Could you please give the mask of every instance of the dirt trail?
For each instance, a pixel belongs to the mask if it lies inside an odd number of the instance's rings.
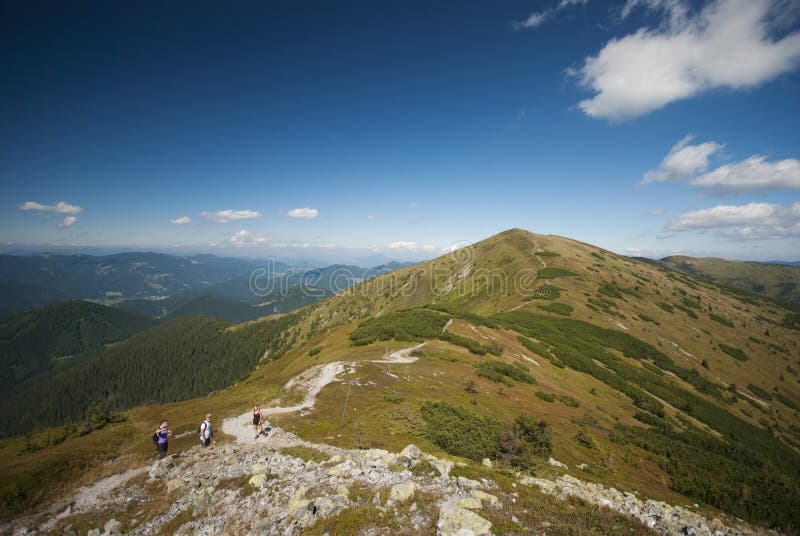
[[[312,409],[316,402],[316,398],[319,393],[326,385],[340,380],[338,376],[346,371],[353,371],[359,362],[350,362],[338,361],[320,365],[312,366],[288,381],[285,385],[285,389],[296,388],[307,391],[302,403],[290,406],[278,406],[262,408],[262,412],[265,416],[287,414]],[[247,411],[241,415],[223,420],[221,427],[223,432],[236,438],[237,443],[254,443],[254,438],[252,424],[252,411]],[[382,359],[366,361],[372,363],[406,364],[411,363],[419,359],[410,355],[425,345],[425,341],[415,346],[398,350],[387,354]],[[285,432],[275,429],[269,435],[272,443]]]

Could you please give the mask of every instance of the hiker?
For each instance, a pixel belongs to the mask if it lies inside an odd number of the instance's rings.
[[[168,421],[163,419],[161,423],[154,434],[157,438],[156,441],[156,449],[159,454],[159,459],[165,458],[168,448],[168,436],[172,435],[174,431],[168,428]]]
[[[263,415],[261,410],[258,405],[253,405],[253,427],[255,434],[256,440],[262,431],[261,424],[263,419]]]
[[[199,441],[203,448],[207,448],[210,444],[211,436],[211,415],[210,413],[206,415],[205,420],[201,423],[198,431]]]

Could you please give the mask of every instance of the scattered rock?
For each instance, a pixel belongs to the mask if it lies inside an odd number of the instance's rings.
[[[566,469],[569,467],[567,465],[551,457],[548,459],[548,463],[552,466],[558,467]]]
[[[150,478],[154,479],[161,478],[166,475],[169,470],[173,468],[174,464],[175,455],[171,455],[156,461],[153,465],[148,474]]]
[[[435,468],[439,473],[442,478],[449,478],[449,474],[454,464],[450,460],[433,459],[429,462],[431,466]]]
[[[463,489],[478,489],[482,487],[482,484],[479,482],[459,475],[457,482],[459,487]]]
[[[249,485],[259,489],[263,487],[267,479],[266,474],[262,473],[254,475],[249,479]]]
[[[409,464],[412,464],[420,458],[421,454],[421,450],[416,445],[410,444],[400,452],[399,457],[401,460]]]
[[[491,523],[487,520],[468,510],[452,502],[447,501],[441,506],[437,523],[437,536],[473,536],[487,535],[491,534]]]
[[[492,468],[493,466],[492,461],[488,458],[484,458],[482,461],[482,465],[486,466],[484,467]]]
[[[391,487],[389,495],[389,499],[398,503],[406,502],[413,497],[416,489],[415,483],[410,480],[402,483],[396,484]]]
[[[471,491],[471,496],[490,506],[494,507],[499,506],[500,502],[498,498],[495,496],[480,490],[475,489]]]

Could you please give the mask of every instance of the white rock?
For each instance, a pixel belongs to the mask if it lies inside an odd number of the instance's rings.
[[[405,502],[413,497],[416,489],[415,483],[409,479],[408,481],[393,485],[390,490],[389,496],[389,500],[399,503]]]
[[[437,525],[437,536],[478,536],[491,534],[491,523],[487,520],[468,510],[459,506],[452,502],[445,502],[440,509]]]
[[[487,466],[485,467],[492,468],[493,466],[492,461],[488,458],[484,458],[482,461],[482,465]]]
[[[548,460],[548,464],[552,465],[553,466],[562,468],[567,469],[568,467],[567,465],[551,457]]]

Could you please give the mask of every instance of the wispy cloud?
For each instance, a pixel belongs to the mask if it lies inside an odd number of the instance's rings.
[[[660,182],[680,180],[686,179],[700,172],[706,171],[710,165],[709,158],[718,152],[725,146],[712,141],[694,145],[689,144],[695,137],[691,135],[687,135],[672,147],[657,169],[648,171],[644,176],[640,184],[647,184],[653,182]]]
[[[649,213],[650,216],[655,217],[659,217],[663,215],[664,214],[664,210],[662,209],[657,209],[650,212]]]
[[[57,227],[61,229],[67,228],[75,224],[79,220],[74,215],[82,212],[83,208],[79,206],[70,204],[64,201],[60,201],[51,205],[43,204],[32,201],[27,201],[17,205],[17,210],[28,211],[34,211],[44,213],[68,214]]]
[[[171,220],[170,221],[171,224],[180,225],[187,225],[191,223],[192,221],[190,217],[188,216],[182,216]]]
[[[414,252],[431,252],[437,250],[436,246],[430,244],[422,245],[412,241],[403,241],[399,241],[393,242],[387,245],[388,248],[394,250],[404,250]]]
[[[33,201],[28,201],[23,203],[18,204],[17,209],[25,211],[34,211],[51,212],[67,214],[77,214],[83,211],[83,208],[79,206],[70,204],[63,201],[60,201],[52,205],[41,204]]]
[[[670,221],[665,230],[670,231],[681,231],[719,229],[722,235],[729,238],[743,240],[750,240],[789,237],[800,237],[800,202],[795,202],[792,206],[787,208],[776,204],[754,202],[743,205],[718,205],[714,207],[690,212],[681,215]]]
[[[541,25],[551,17],[553,13],[553,9],[549,9],[539,12],[532,12],[524,21],[514,21],[513,26],[515,30],[530,28],[535,28]]]
[[[585,5],[590,0],[560,0],[560,1],[555,8],[548,8],[544,10],[530,13],[525,20],[515,21],[511,24],[514,30],[518,30],[536,28],[540,26],[556,15],[560,11],[566,8],[577,5]]]
[[[265,235],[242,229],[232,235],[228,239],[228,243],[236,247],[250,247],[264,245],[266,241]]]
[[[370,214],[366,216],[368,220],[375,220],[382,219],[384,215],[380,214]]]
[[[305,207],[303,208],[297,208],[290,210],[287,214],[288,216],[293,218],[308,219],[313,219],[319,216],[319,211],[315,208]]]
[[[73,216],[68,216],[63,219],[62,223],[57,226],[60,228],[66,228],[71,226],[77,222],[77,218]]]
[[[777,0],[713,0],[695,15],[685,0],[636,0],[628,2],[623,10],[624,17],[638,6],[664,11],[664,23],[657,29],[642,28],[630,35],[609,41],[597,55],[587,57],[579,69],[568,71],[575,75],[580,85],[594,92],[594,96],[580,102],[578,106],[587,116],[612,120],[626,120],[649,113],[677,100],[685,99],[715,88],[741,89],[754,87],[796,68],[800,59],[800,32],[793,32],[774,39],[771,35],[779,25],[795,15],[788,3]]]
[[[229,223],[230,221],[256,218],[260,217],[260,213],[252,210],[241,210],[235,211],[230,209],[213,212],[202,212],[201,216],[206,219],[219,223]]]

